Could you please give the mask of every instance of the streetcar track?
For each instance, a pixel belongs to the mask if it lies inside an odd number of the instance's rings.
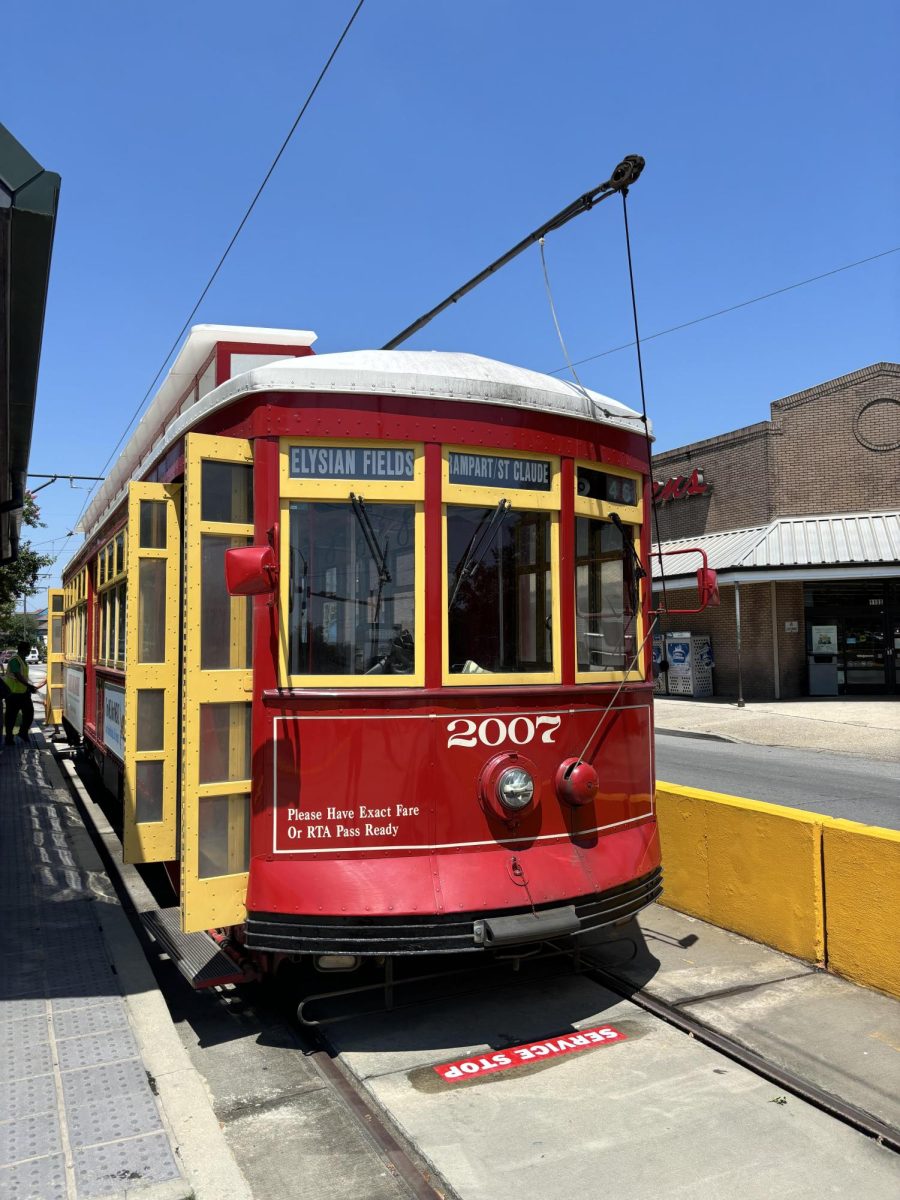
[[[900,1130],[758,1053],[733,1036],[722,1033],[683,1011],[683,1007],[783,981],[768,980],[744,987],[723,989],[678,1001],[668,1001],[622,978],[581,952],[580,974],[718,1053],[896,1153],[900,1153]],[[441,1178],[439,1185],[430,1169],[391,1119],[366,1090],[363,1084],[340,1062],[338,1052],[322,1030],[291,1026],[298,1048],[373,1145],[386,1166],[409,1189],[415,1200],[456,1200],[456,1194]],[[137,909],[114,856],[109,853],[109,837],[101,839],[73,779],[65,771],[63,775],[106,864],[129,900],[126,909],[144,944]],[[254,1029],[262,1025],[248,1013],[232,1014]],[[438,995],[418,1000],[422,1006],[447,999]],[[215,992],[218,1005],[224,1003],[226,993]],[[466,992],[492,991],[492,984]],[[816,974],[812,970],[786,979]]]
[[[775,1084],[825,1113],[871,1138],[888,1149],[900,1154],[900,1130],[880,1120],[860,1107],[838,1097],[799,1075],[766,1058],[734,1037],[719,1032],[697,1018],[683,1012],[677,1005],[642,989],[636,989],[625,980],[592,961],[584,959],[583,973],[611,991],[761,1077]]]
[[[457,1200],[457,1195],[443,1179],[438,1187],[432,1172],[381,1108],[369,1097],[364,1088],[339,1062],[333,1049],[322,1035],[291,1025],[289,1029],[296,1042],[296,1049],[312,1065],[325,1087],[329,1089],[375,1148],[380,1159],[393,1176],[402,1182],[414,1200]],[[86,800],[97,805],[78,769],[77,762],[70,759],[75,773],[64,770],[60,773],[108,872],[132,927],[152,966],[154,948],[139,917],[141,898],[134,896],[120,862],[112,851],[116,844],[121,852],[121,842],[114,830],[102,835]],[[209,998],[237,1024],[250,1033],[260,1033],[265,1026],[255,1011],[257,1004],[238,1010],[228,1001],[233,992],[214,989]],[[283,1094],[269,1103],[264,1101],[217,1110],[217,1117],[230,1120],[243,1114],[248,1116],[275,1109],[302,1096],[305,1090],[299,1087],[296,1092]],[[62,756],[48,739],[47,746],[59,763]],[[173,967],[173,977],[188,985]]]

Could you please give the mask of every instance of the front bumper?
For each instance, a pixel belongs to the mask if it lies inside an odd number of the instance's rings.
[[[662,891],[662,870],[659,866],[645,876],[599,894],[594,893],[564,902],[487,912],[388,917],[333,917],[249,911],[245,928],[245,946],[250,950],[302,955],[345,954],[360,956],[433,954],[482,951],[496,945],[524,944],[552,937],[582,934],[629,919],[658,898]],[[493,919],[495,927],[508,931],[502,938],[485,937],[485,928]],[[532,929],[528,920],[516,924],[511,918],[533,918],[537,912],[538,922]],[[521,940],[515,930],[522,929]]]

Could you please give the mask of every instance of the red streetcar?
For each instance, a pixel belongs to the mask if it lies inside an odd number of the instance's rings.
[[[365,957],[488,950],[577,934],[629,919],[662,891],[654,803],[648,458],[640,416],[615,401],[549,376],[468,354],[393,350],[313,355],[311,333],[200,325],[190,336],[146,416],[85,517],[86,540],[49,603],[62,656],[50,660],[52,712],[90,744],[122,806],[125,859],[167,863],[180,900],[168,916],[168,934],[210,931],[229,954],[265,973],[294,955],[345,965]]]

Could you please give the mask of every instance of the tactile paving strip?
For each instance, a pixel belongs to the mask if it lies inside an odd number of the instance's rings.
[[[44,1112],[54,1111],[57,1106],[57,1096],[54,1077],[50,1073],[17,1080],[0,1080],[0,1113],[8,1114],[8,1119],[21,1116],[28,1116]]]
[[[57,1111],[49,1113],[27,1116],[16,1115],[14,1119],[0,1122],[0,1164],[5,1165],[62,1152],[62,1145]]]
[[[178,1178],[180,1173],[165,1135],[161,1133],[78,1150],[73,1155],[79,1197],[88,1198],[105,1196],[152,1183],[159,1183]]]
[[[0,1168],[0,1196],[18,1200],[66,1200],[68,1196],[64,1158],[60,1154],[17,1164],[13,1166]]]
[[[124,1194],[148,1185],[182,1177],[138,1051],[118,981],[107,956],[98,920],[109,881],[91,879],[79,870],[67,834],[81,823],[68,793],[54,791],[45,775],[39,749],[0,753],[0,917],[7,932],[6,955],[0,985],[0,1198],[12,1200],[78,1200]],[[73,1157],[67,1173],[60,1119]]]
[[[57,1057],[60,1070],[65,1073],[82,1068],[96,1068],[100,1065],[134,1057],[138,1054],[138,1048],[130,1029],[126,1027],[84,1037],[77,1037],[60,1040],[57,1044]]]

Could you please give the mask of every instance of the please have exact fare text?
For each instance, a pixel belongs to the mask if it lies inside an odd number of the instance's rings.
[[[358,810],[329,807],[323,810],[287,809],[288,828],[287,835],[292,840],[305,838],[311,840],[350,839],[360,837],[395,837],[399,831],[398,818],[418,817],[421,809],[417,806],[394,804],[376,808],[360,805]]]

